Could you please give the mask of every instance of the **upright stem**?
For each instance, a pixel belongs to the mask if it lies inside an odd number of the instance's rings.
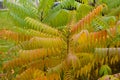
[[[67,55],[69,52],[69,35],[67,35]]]
[[[109,59],[110,61],[109,56],[109,49],[110,45],[108,45],[107,48],[108,48],[107,52],[108,60],[108,65],[109,63]]]
[[[41,13],[40,19],[41,17],[41,22],[43,19],[43,10]]]
[[[93,0],[93,3],[96,4],[96,0]]]
[[[96,0],[93,0],[93,6],[97,5],[96,4]]]
[[[70,38],[69,40],[70,36],[70,27],[68,25],[67,30],[67,54],[69,54],[70,44]]]

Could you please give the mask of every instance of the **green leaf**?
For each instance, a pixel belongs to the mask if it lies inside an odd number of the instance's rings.
[[[111,74],[112,72],[111,68],[107,65],[102,65],[99,71],[99,75],[101,76]]]
[[[80,4],[79,8],[78,6],[76,17],[77,21],[83,18],[84,17],[91,11],[92,7],[88,5],[84,4]]]
[[[61,10],[54,12],[56,13],[51,14],[44,19],[43,22],[44,22],[54,27],[65,26],[70,20],[70,15],[68,10],[61,9]]]

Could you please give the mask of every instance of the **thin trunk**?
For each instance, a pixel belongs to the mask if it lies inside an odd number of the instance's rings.
[[[43,17],[43,11],[39,14],[41,14],[40,19],[42,23]]]
[[[109,56],[109,49],[110,45],[108,45],[107,48],[108,48],[107,52],[108,60],[108,65],[110,60],[109,58],[110,54]]]
[[[96,4],[96,0],[93,0],[93,3]]]
[[[68,31],[67,40],[67,54],[69,54],[69,52],[70,44],[69,46],[70,42],[69,40],[70,34],[69,29],[68,27]]]

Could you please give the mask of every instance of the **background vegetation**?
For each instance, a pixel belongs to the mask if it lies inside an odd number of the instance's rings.
[[[120,42],[120,20],[119,22],[120,16],[120,4],[119,0],[75,0],[63,0],[57,3],[53,0],[40,0],[36,1],[32,0],[20,0],[13,2],[4,0],[4,4],[8,10],[7,12],[0,12],[0,70],[0,79],[5,80],[97,80],[98,78],[101,80],[109,79],[113,79],[120,80],[120,48],[119,50]]]

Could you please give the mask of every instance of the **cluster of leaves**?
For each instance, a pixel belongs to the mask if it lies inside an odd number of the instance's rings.
[[[6,51],[5,55],[9,56],[8,59],[3,60],[1,72],[1,74],[6,74],[0,78],[2,79],[17,80],[95,80],[104,75],[110,74],[118,72],[120,68],[119,63],[120,65],[120,56],[119,52],[120,52],[119,48],[109,48],[112,47],[118,47],[120,42],[119,41],[119,31],[117,31],[119,27],[119,17],[120,19],[119,12],[120,10],[115,8],[117,7],[112,4],[108,4],[108,2],[102,0],[97,2],[93,0],[79,0],[78,2],[74,0],[64,0],[60,2],[57,6],[53,6],[54,4],[54,0],[39,0],[37,3],[33,0],[19,0],[12,2],[5,0],[5,5],[7,6],[10,17],[14,20],[15,26],[11,28],[7,29],[0,29],[0,39],[9,41],[14,44]],[[110,13],[111,9],[116,11],[114,13]],[[92,4],[92,7],[90,3],[94,3],[94,7]],[[118,1],[113,1],[114,3]],[[116,5],[119,6],[119,4]]]

